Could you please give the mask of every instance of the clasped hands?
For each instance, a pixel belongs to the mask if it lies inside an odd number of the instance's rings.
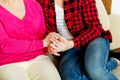
[[[60,34],[53,32],[51,33],[49,33],[47,37],[49,37],[48,42],[48,44],[47,49],[49,53],[55,55],[55,56],[59,56],[61,55],[57,52],[62,52],[67,50],[73,48],[74,44],[72,40],[68,40],[60,35]]]

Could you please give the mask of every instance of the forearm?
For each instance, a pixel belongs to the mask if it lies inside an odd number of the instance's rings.
[[[2,41],[0,41],[1,45],[0,46],[0,50],[5,53],[23,53],[30,52],[42,49],[43,47],[43,41],[41,40],[29,40],[17,39],[10,38],[6,39]]]

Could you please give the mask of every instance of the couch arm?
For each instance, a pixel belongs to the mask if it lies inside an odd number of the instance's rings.
[[[111,14],[110,16],[109,14],[110,22],[110,30],[112,34],[113,40],[113,41],[110,45],[111,50],[115,49],[120,48],[120,24],[119,19],[120,21],[120,15],[116,14]]]

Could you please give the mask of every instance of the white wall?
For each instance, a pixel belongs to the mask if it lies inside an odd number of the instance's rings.
[[[112,12],[110,13],[120,14],[120,0],[112,0]]]

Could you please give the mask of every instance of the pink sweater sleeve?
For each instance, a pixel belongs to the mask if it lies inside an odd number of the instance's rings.
[[[43,48],[43,41],[41,40],[27,40],[19,39],[15,38],[17,39],[8,36],[4,30],[4,28],[3,30],[0,23],[0,51],[4,52],[5,53],[22,53],[31,52],[37,50],[39,50]]]
[[[41,40],[26,40],[14,38],[8,36],[4,29],[3,30],[1,23],[0,25],[0,51],[6,53],[22,53],[31,52],[37,50],[39,50],[43,48],[43,41]]]

